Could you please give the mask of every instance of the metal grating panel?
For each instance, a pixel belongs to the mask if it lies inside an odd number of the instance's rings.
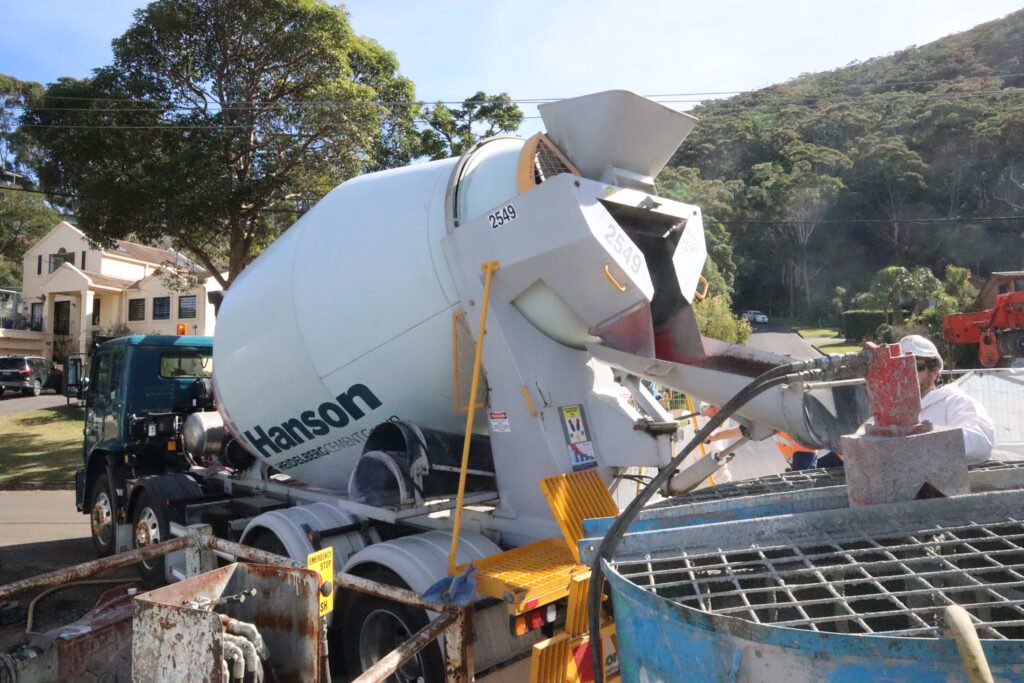
[[[617,570],[636,585],[692,609],[744,619],[755,623],[824,632],[940,638],[944,607],[957,603],[972,615],[981,639],[1024,639],[1024,523],[1012,516],[1004,521],[984,523],[938,524],[915,531],[875,536],[857,524],[837,524],[837,531],[820,533],[818,538],[789,544],[695,553],[682,553],[650,560],[618,562]]]
[[[707,487],[648,506],[649,509],[671,507],[712,500],[721,500],[749,496],[770,494],[840,485],[845,485],[845,472],[842,467],[832,468],[789,471],[774,475]],[[1024,462],[989,462],[977,467],[973,467],[970,471],[1024,470]]]
[[[561,157],[545,139],[540,139],[534,161],[534,180],[538,185],[551,178],[562,173],[572,173],[573,169],[563,161]]]
[[[575,560],[579,561],[578,544],[583,534],[583,521],[588,518],[613,517],[619,513],[619,509],[597,472],[596,467],[576,472],[543,479],[540,482],[540,487],[564,536],[567,545]]]
[[[827,468],[783,472],[784,473],[701,488],[692,492],[663,501],[648,507],[671,507],[676,505],[757,495],[762,495],[790,491],[841,485],[845,485],[845,474],[843,468]]]

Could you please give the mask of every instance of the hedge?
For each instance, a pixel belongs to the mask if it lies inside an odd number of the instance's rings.
[[[887,311],[869,310],[848,310],[843,313],[843,321],[845,337],[848,341],[853,340],[859,341],[872,340],[878,327],[889,322],[889,317]]]

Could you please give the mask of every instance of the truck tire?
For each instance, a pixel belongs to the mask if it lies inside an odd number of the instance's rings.
[[[353,590],[349,597],[344,616],[341,636],[346,672],[350,677],[356,677],[428,624],[428,616],[423,610]],[[446,680],[443,655],[436,640],[424,648],[387,679],[389,683],[442,683]],[[407,589],[403,581],[392,571],[379,567],[366,572],[365,578]]]
[[[41,381],[37,379],[33,381],[32,386],[23,390],[23,394],[26,396],[37,396],[41,395],[42,391],[42,386]]]
[[[132,529],[133,547],[140,548],[170,539],[171,505],[174,501],[201,495],[201,489],[195,481],[184,475],[162,475],[146,480],[132,507]],[[140,562],[137,565],[144,587],[155,587],[165,584],[165,559],[163,555],[149,560]]]
[[[138,548],[157,543],[169,538],[169,522],[166,508],[158,502],[148,488],[140,493],[133,511],[132,519],[133,535],[133,547]],[[138,568],[145,587],[154,587],[162,585],[165,581],[165,566],[164,557],[160,556],[146,561],[138,562]]]
[[[106,474],[100,474],[93,483],[87,507],[89,511],[92,541],[95,551],[99,557],[105,557],[113,554],[116,546],[115,513],[113,500],[110,493],[109,481]]]

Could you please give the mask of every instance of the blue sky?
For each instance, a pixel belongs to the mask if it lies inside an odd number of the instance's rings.
[[[804,73],[835,68],[931,41],[1021,9],[1021,0],[721,0],[700,3],[675,0],[513,0],[502,2],[455,0],[354,0],[346,3],[356,32],[373,38],[398,55],[404,73],[415,82],[420,100],[461,100],[479,90],[494,93],[504,91],[516,99],[565,97],[621,87],[647,95],[749,90],[792,78]],[[0,0],[0,72],[46,83],[64,75],[83,77],[111,60],[110,42],[131,24],[133,10],[146,4],[135,0],[32,0]],[[523,105],[527,116],[535,115],[535,108]],[[539,124],[526,121],[524,133]],[[672,105],[684,109],[692,104],[680,102]]]

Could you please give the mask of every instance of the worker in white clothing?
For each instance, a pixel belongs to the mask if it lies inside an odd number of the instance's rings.
[[[918,335],[907,335],[898,342],[902,352],[914,355],[917,362],[917,372],[922,400],[921,421],[928,421],[937,426],[962,428],[964,436],[966,455],[968,466],[980,465],[988,460],[994,443],[994,425],[983,406],[954,384],[935,386],[943,367],[943,361],[935,345],[925,337]]]

